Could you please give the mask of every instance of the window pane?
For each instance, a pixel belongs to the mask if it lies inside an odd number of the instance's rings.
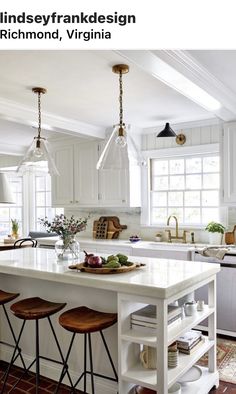
[[[201,173],[202,167],[202,159],[198,157],[194,158],[186,159],[186,173]]]
[[[200,208],[185,208],[185,223],[190,223],[199,224],[201,223]]]
[[[5,207],[2,207],[0,204],[0,222],[4,221],[8,221],[9,219],[9,208]]]
[[[219,157],[217,156],[213,156],[211,157],[207,157],[203,158],[203,172],[219,172]]]
[[[37,193],[36,194],[36,205],[39,206],[45,206],[45,193],[43,192],[39,192]]]
[[[46,206],[50,206],[51,208],[51,192],[47,192],[45,193],[46,199]]]
[[[168,190],[168,177],[166,176],[162,176],[164,177],[155,177],[154,180],[153,185],[153,189],[154,191],[163,190]]]
[[[184,172],[184,160],[182,159],[178,159],[176,160],[170,160],[170,174],[183,174]]]
[[[36,221],[38,221],[38,219],[45,218],[46,214],[45,213],[45,208],[37,208],[36,211]]]
[[[206,224],[212,221],[218,222],[219,220],[219,209],[217,208],[203,208],[202,211],[202,218],[203,218],[202,222],[205,224]]]
[[[219,192],[217,191],[203,191],[202,194],[202,205],[205,206],[218,206],[219,204]]]
[[[153,175],[164,175],[168,174],[168,160],[153,160]]]
[[[200,206],[200,191],[190,191],[192,192],[187,191],[186,193],[185,191],[185,206]]]
[[[170,189],[175,190],[184,189],[184,176],[170,176]]]
[[[153,206],[162,206],[162,207],[167,205],[167,192],[161,192],[157,193],[152,193],[152,202]]]
[[[219,178],[219,174],[215,174],[211,173],[212,174],[203,174],[203,188],[206,189],[218,189],[219,187],[220,180]]]
[[[10,209],[10,218],[14,219],[18,219],[16,220],[20,221],[22,220],[22,209],[20,209],[17,207],[13,207],[11,208]]]
[[[168,210],[168,218],[171,215],[173,215],[177,217],[179,223],[183,222],[183,209],[181,208],[169,207]]]
[[[171,206],[183,206],[183,192],[169,192],[168,195],[168,205]]]
[[[201,189],[201,175],[187,175],[186,178],[186,189],[194,190],[195,189]]]
[[[167,209],[165,208],[154,208],[152,211],[152,223],[166,223],[167,219]]]
[[[43,176],[36,176],[36,191],[44,191],[45,189],[45,177]]]

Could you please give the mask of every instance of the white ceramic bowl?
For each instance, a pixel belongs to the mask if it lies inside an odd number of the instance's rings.
[[[174,385],[169,388],[168,393],[171,394],[181,394],[181,385],[179,383],[175,383]]]

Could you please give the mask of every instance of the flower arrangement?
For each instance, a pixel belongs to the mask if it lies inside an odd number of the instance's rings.
[[[88,218],[83,218],[75,219],[73,215],[69,218],[68,218],[63,214],[59,215],[56,215],[53,219],[52,221],[49,221],[47,217],[44,219],[40,219],[40,221],[49,233],[54,232],[58,234],[61,238],[66,238],[74,235],[81,231],[85,230],[87,223]]]

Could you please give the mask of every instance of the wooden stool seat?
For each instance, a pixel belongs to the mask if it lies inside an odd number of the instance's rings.
[[[139,386],[135,386],[134,390],[134,394],[155,394],[156,392],[156,391],[146,388]]]
[[[19,293],[9,293],[2,290],[0,290],[0,305],[3,305],[13,300],[19,296],[21,294]]]
[[[67,303],[56,303],[45,300],[38,297],[33,297],[31,298],[27,298],[13,304],[10,308],[14,315],[21,319],[28,320],[36,320],[48,317],[59,311],[65,307]]]
[[[89,308],[84,306],[82,306],[67,311],[61,314],[59,318],[59,322],[62,327],[69,331],[76,333],[89,333],[93,332],[100,331],[111,326],[117,322],[117,313],[110,313],[100,312]]]

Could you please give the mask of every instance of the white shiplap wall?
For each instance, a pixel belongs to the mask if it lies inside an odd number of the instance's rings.
[[[175,130],[176,134],[183,133],[186,137],[186,141],[184,146],[189,146],[207,144],[214,143],[218,143],[220,138],[220,125],[212,125],[210,126],[198,127],[186,129],[181,129],[177,131]],[[157,132],[154,128],[152,133],[142,136],[142,150],[148,150],[168,148],[172,148],[178,146],[176,143],[175,138],[156,138]]]

